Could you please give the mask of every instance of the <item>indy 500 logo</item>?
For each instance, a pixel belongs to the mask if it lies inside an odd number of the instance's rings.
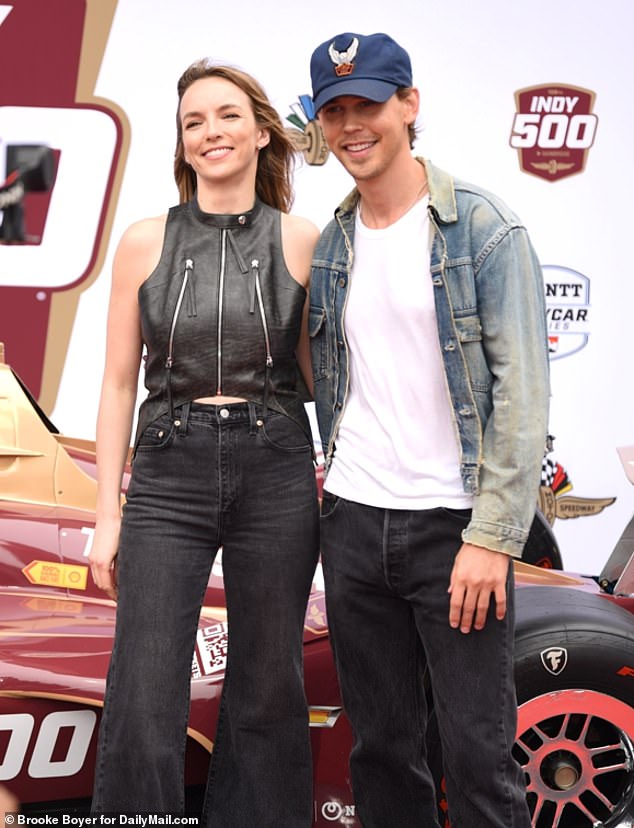
[[[548,84],[519,90],[515,93],[516,109],[509,144],[518,151],[521,169],[525,172],[545,179],[552,182],[583,171],[589,148],[593,145],[599,120],[592,112],[596,93],[580,87],[557,84]]]

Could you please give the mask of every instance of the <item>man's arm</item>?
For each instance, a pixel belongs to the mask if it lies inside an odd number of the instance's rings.
[[[474,498],[472,520],[462,535],[464,542],[520,558],[535,511],[548,427],[549,371],[544,289],[541,267],[524,227],[511,228],[487,256],[476,274],[477,309],[481,325],[483,351],[491,377],[491,412],[483,425],[482,452],[478,490]]]
[[[507,598],[506,592],[509,558],[521,556],[535,510],[548,421],[549,373],[543,278],[540,266],[525,229],[518,227],[510,230],[488,256],[476,276],[479,315],[482,327],[485,356],[493,379],[491,392],[493,407],[483,431],[483,452],[478,491],[474,498],[472,520],[463,534],[463,544],[457,555],[450,581],[450,624],[465,633],[484,628],[491,599],[495,600],[497,619],[505,618]]]

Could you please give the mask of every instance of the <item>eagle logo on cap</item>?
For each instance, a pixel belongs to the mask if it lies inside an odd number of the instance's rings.
[[[335,49],[335,41],[332,42],[328,50],[329,55],[334,65],[336,75],[340,77],[350,75],[354,69],[353,61],[355,60],[359,46],[359,42],[358,38],[354,37],[351,43],[345,51],[339,51]]]

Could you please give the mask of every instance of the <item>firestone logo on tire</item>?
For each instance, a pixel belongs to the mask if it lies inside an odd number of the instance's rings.
[[[567,650],[562,647],[551,647],[544,650],[540,653],[541,660],[544,667],[548,672],[555,676],[561,674],[567,665],[568,655]]]
[[[553,182],[584,171],[589,148],[593,145],[599,118],[592,112],[596,93],[584,88],[560,84],[546,84],[522,89],[515,92],[516,110],[510,138],[510,146],[518,150],[521,171]]]

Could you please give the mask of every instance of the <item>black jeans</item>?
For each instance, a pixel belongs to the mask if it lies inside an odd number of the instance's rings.
[[[94,812],[184,812],[184,762],[192,660],[199,613],[214,556],[222,544],[229,633],[229,649],[220,713],[211,764],[204,818],[214,828],[308,828],[312,821],[312,771],[307,708],[303,686],[303,629],[306,606],[318,554],[318,506],[311,444],[301,428],[289,418],[269,411],[266,417],[251,403],[217,406],[192,403],[177,410],[174,422],[165,415],[144,431],[136,456],[121,528],[117,622],[99,743],[93,808]]]
[[[509,576],[508,613],[504,621],[496,621],[493,606],[484,629],[465,634],[449,627],[449,577],[470,512],[442,508],[417,511],[380,509],[359,504],[325,493],[322,507],[321,538],[329,624],[345,709],[353,728],[354,740],[350,761],[352,783],[358,815],[364,828],[430,828],[437,825],[437,799],[426,759],[425,740],[427,713],[423,673],[429,672],[442,745],[451,828],[531,828],[521,771],[511,755],[516,726],[516,701],[513,677],[513,583]]]

